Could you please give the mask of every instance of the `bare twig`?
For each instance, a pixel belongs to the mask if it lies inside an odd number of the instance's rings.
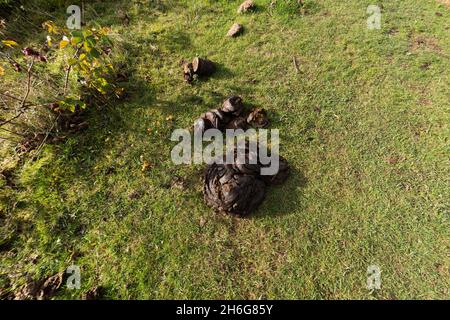
[[[47,131],[45,136],[36,150],[32,157],[32,160],[35,160],[40,153],[44,145],[47,140],[49,135],[55,126],[59,119],[60,115],[58,113],[58,115],[54,121],[50,129],[48,130]]]
[[[24,109],[23,108],[29,95],[31,88],[32,68],[34,64],[35,60],[34,56],[27,70],[27,82],[25,94],[20,105],[20,109]]]
[[[15,143],[16,143],[20,140],[14,140],[9,137],[0,136],[0,139],[8,141]]]
[[[29,95],[31,88],[31,82],[32,68],[34,64],[34,56],[27,70],[27,83],[24,96],[21,100],[19,113],[14,116],[8,120],[6,120],[0,123],[0,127],[6,124],[11,122],[16,119],[24,113],[26,109],[25,106],[26,101]]]
[[[0,130],[4,130],[4,131],[14,134],[18,136],[25,137],[25,135],[11,130],[7,129],[3,127],[0,127]]]
[[[25,112],[25,110],[21,110],[20,112],[11,118],[0,123],[0,126],[2,126],[6,124],[10,123],[14,120],[18,118],[20,116]]]
[[[4,97],[0,96],[0,100],[1,98],[3,105],[4,103],[4,107],[1,109],[5,110],[9,110],[10,108],[10,107],[3,98]]]
[[[68,85],[69,75],[71,71],[72,65],[69,65],[67,68],[65,80],[63,94],[65,97],[67,88]],[[82,46],[78,46],[76,51],[73,57],[74,58],[76,58],[77,57],[80,50]]]
[[[21,101],[23,100],[19,98],[3,92],[0,92],[0,95],[6,96],[6,97],[20,101]]]
[[[22,70],[23,68],[23,66],[14,59],[7,54],[0,51],[0,56],[1,56],[5,58],[13,65],[18,65]],[[53,89],[57,90],[58,88],[55,84],[47,79],[42,79],[39,74],[35,74],[37,73],[33,74],[33,77],[43,81],[46,80],[48,85],[52,87]]]

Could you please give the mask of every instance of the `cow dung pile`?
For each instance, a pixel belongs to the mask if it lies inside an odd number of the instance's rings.
[[[256,209],[263,200],[268,186],[284,183],[289,174],[289,167],[287,161],[279,155],[279,171],[273,175],[261,175],[261,169],[271,164],[262,164],[259,158],[259,145],[256,150],[251,150],[247,141],[244,149],[239,149],[239,146],[232,150],[234,156],[232,163],[221,164],[215,163],[208,165],[205,171],[203,179],[203,191],[205,202],[217,212],[246,216]],[[256,123],[256,127],[266,126],[269,122],[264,109],[258,108],[253,109],[246,117],[242,97],[233,96],[224,101],[221,108],[206,112],[197,119],[194,125],[195,132],[204,132],[209,129],[214,128],[222,131],[226,129],[241,129],[245,130]],[[245,162],[237,161],[238,150],[245,154]]]
[[[216,211],[241,216],[246,216],[256,209],[264,199],[267,187],[283,183],[289,175],[290,170],[287,161],[281,156],[268,158],[279,160],[278,172],[272,175],[263,175],[261,169],[271,167],[271,163],[266,164],[266,161],[259,161],[259,149],[264,146],[257,145],[257,150],[252,150],[247,140],[244,149],[240,150],[239,145],[229,152],[233,155],[231,163],[224,161],[217,161],[207,166],[203,178],[203,191],[205,202]],[[266,128],[270,123],[265,110],[261,108],[255,108],[246,112],[241,96],[232,96],[224,101],[220,108],[211,110],[201,115],[194,123],[194,134],[204,133],[207,129],[216,129],[224,132],[228,129],[241,129],[245,131],[251,127],[258,128]],[[183,62],[183,75],[186,82],[192,83],[196,77],[208,77],[216,71],[215,63],[207,59],[197,57],[191,62]],[[256,6],[253,0],[245,0],[239,7],[237,11],[242,14],[256,10]],[[235,37],[243,33],[244,27],[238,23],[234,23],[227,33],[228,37]],[[243,153],[245,160],[240,159]]]
[[[247,144],[245,148],[245,162],[241,163],[237,161],[236,150],[235,153],[234,162],[231,164],[224,164],[214,163],[207,166],[204,175],[204,182],[203,191],[205,202],[215,210],[215,211],[242,216],[246,216],[256,209],[264,199],[267,187],[283,183],[289,175],[289,167],[287,162],[283,157],[279,156],[279,171],[274,175],[261,175],[261,169],[269,165],[263,165],[258,159],[258,152],[251,152]]]

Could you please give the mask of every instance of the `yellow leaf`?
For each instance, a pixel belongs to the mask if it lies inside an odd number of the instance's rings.
[[[169,115],[166,119],[166,121],[172,121],[174,119],[173,115]]]
[[[142,155],[138,158],[141,160],[142,164],[141,171],[143,172],[148,171],[146,170],[152,167],[152,165],[149,161],[145,160],[144,155]]]
[[[122,87],[118,87],[120,88],[116,88],[115,91],[116,96],[119,98],[123,96],[125,89]]]
[[[141,166],[141,171],[144,172],[148,170],[150,167],[151,169],[151,163],[146,160],[143,160],[142,167]]]
[[[71,40],[71,44],[74,46],[81,42],[83,40],[79,37],[72,37]]]
[[[98,67],[102,64],[101,63],[97,58],[94,58],[92,62],[92,66],[94,67]]]
[[[13,40],[2,40],[2,43],[7,46],[12,48],[13,47],[18,45],[17,42],[16,42]]]
[[[60,50],[61,49],[64,49],[69,43],[70,42],[66,40],[62,40],[59,45]]]
[[[47,21],[42,24],[43,28],[47,30],[50,33],[58,34],[59,32],[58,28],[54,23],[53,21]]]
[[[0,67],[0,76],[3,76],[4,74],[4,69],[1,65]]]
[[[106,27],[103,27],[97,32],[101,35],[107,35],[110,31],[110,29]]]

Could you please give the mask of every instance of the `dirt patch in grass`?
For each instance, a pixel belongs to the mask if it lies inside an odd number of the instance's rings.
[[[438,53],[442,52],[442,49],[439,44],[437,40],[437,39],[423,35],[418,34],[414,34],[411,36],[410,45],[410,51],[412,52],[416,52],[420,50],[426,50]]]
[[[448,8],[450,8],[450,0],[437,0],[437,2],[442,4],[446,6]]]

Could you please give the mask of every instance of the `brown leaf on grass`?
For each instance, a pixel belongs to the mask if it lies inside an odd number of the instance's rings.
[[[103,296],[104,291],[103,287],[99,286],[95,286],[82,295],[82,300],[98,300],[102,298]]]
[[[138,199],[141,195],[141,194],[138,190],[134,190],[128,194],[128,198],[131,200],[133,200]]]
[[[177,189],[181,190],[185,190],[187,187],[187,183],[185,179],[179,176],[174,176],[170,184],[171,187]]]
[[[26,284],[21,287],[19,291],[14,294],[14,300],[35,300],[38,293],[42,283],[42,281],[29,280]]]
[[[141,171],[144,172],[148,170],[148,169],[152,167],[151,163],[143,157],[145,156],[143,155],[141,155],[140,158],[139,158],[142,164],[141,167]]]
[[[184,80],[189,83],[193,81],[194,79],[194,73],[192,63],[185,62],[184,61],[182,65],[183,69],[183,72]]]
[[[29,279],[27,283],[21,287],[19,291],[14,294],[14,300],[46,300],[52,297],[60,288],[63,282],[64,272],[60,272],[52,276],[51,276],[44,280],[33,280]]]
[[[45,300],[51,297],[52,296],[58,291],[61,286],[62,282],[63,282],[64,272],[61,272],[57,274],[46,279],[44,283],[41,287],[39,291],[39,294],[37,298],[39,300]]]

